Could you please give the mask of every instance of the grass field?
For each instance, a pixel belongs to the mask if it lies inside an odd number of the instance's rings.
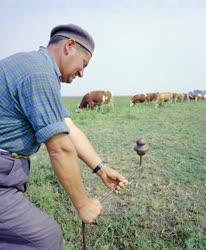
[[[206,249],[206,102],[188,102],[165,105],[155,109],[153,104],[141,104],[129,108],[127,97],[115,97],[113,111],[106,107],[100,112],[84,110],[80,113],[74,113],[75,109],[80,100],[79,98],[64,98],[63,101],[70,112],[73,119],[76,123],[86,134],[102,158],[108,161],[110,166],[124,174],[129,180],[133,180],[132,184],[120,194],[113,194],[103,203],[104,213],[98,221],[98,225],[86,225],[86,233],[87,249],[99,249],[103,250],[126,249]],[[81,249],[82,240],[81,229],[81,222],[64,192],[57,182],[49,162],[44,145],[39,152],[32,157],[32,173],[27,194],[35,204],[48,212],[61,226],[64,233],[65,249]],[[90,195],[100,198],[108,191],[101,182],[84,164],[80,162],[83,180]],[[142,168],[139,167],[139,158],[133,149],[135,141],[143,135],[147,141],[150,148],[148,154],[144,156]]]

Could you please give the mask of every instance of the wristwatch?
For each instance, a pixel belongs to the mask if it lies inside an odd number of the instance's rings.
[[[97,164],[95,168],[93,169],[93,173],[97,173],[106,163],[103,159],[101,162]]]

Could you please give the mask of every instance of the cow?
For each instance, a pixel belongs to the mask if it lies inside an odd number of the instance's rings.
[[[203,100],[206,100],[206,94],[202,94]]]
[[[177,101],[181,101],[182,103],[183,99],[184,101],[185,95],[184,93],[173,93],[173,95],[172,99],[175,104]]]
[[[188,93],[184,93],[184,99],[185,101],[189,101],[189,94]]]
[[[169,92],[164,92],[166,93],[160,93],[158,94],[156,99],[156,103],[155,107],[157,107],[161,104],[165,102],[169,102],[171,103],[173,99],[173,93]]]
[[[130,100],[130,107],[134,105],[134,104],[146,102],[148,101],[148,97],[147,94],[136,94],[138,95],[134,95]]]
[[[188,96],[190,101],[193,100],[195,100],[196,102],[197,99],[195,95],[191,94],[188,95],[190,96]]]
[[[192,100],[197,101],[201,99],[202,99],[202,95],[200,94],[189,94],[189,100]]]
[[[77,109],[76,112],[80,112],[80,110],[85,109],[89,109],[93,110],[94,108],[98,108],[102,106],[104,104],[108,104],[112,106],[113,106],[113,97],[111,92],[110,91],[96,90],[97,91],[92,91],[84,95],[82,99],[80,104],[79,104]]]
[[[157,92],[153,92],[155,93],[147,93],[147,98],[149,102],[156,101],[157,97],[159,93]]]
[[[203,94],[199,93],[198,95],[197,93],[197,100],[203,100],[204,98],[203,99]]]

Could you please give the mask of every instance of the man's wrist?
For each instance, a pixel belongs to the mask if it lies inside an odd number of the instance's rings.
[[[104,160],[101,160],[95,167],[93,170],[93,173],[96,174],[100,171],[98,170],[102,170],[100,169],[107,164],[106,163]]]

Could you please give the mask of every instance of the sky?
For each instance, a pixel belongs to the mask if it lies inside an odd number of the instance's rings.
[[[0,60],[14,53],[25,51],[38,50],[39,46],[47,46],[51,29],[60,24],[74,23],[84,28],[93,36],[96,46],[92,59],[84,72],[84,77],[76,79],[70,84],[62,84],[61,90],[62,96],[81,96],[92,90],[110,90],[115,95],[132,95],[140,93],[173,91],[178,92],[187,92],[195,89],[206,90],[206,0],[200,0],[107,0],[101,1],[92,0],[0,0],[0,31],[1,37]]]

